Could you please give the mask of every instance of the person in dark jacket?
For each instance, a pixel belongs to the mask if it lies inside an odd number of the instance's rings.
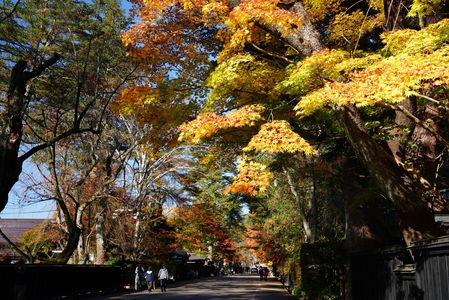
[[[154,277],[153,270],[152,272],[151,267],[149,267],[144,276],[147,284],[148,291],[151,292],[151,291],[153,287]]]
[[[263,276],[265,281],[267,281],[267,280],[269,273],[269,269],[266,267],[264,267],[263,270]]]

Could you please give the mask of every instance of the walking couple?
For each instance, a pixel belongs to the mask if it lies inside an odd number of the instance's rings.
[[[147,271],[145,273],[142,266],[137,266],[135,272],[136,276],[134,277],[136,278],[135,283],[135,290],[137,291],[139,290],[140,282],[140,278],[144,277],[147,284],[148,293],[149,291],[150,293],[152,289],[155,288],[155,277],[151,267],[148,267]],[[162,292],[166,292],[167,280],[168,282],[169,276],[168,271],[164,264],[162,266],[158,273],[158,278],[160,283],[161,291]]]

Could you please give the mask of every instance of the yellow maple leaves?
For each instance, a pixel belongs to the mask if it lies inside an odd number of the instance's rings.
[[[241,105],[255,99],[258,100],[262,95],[268,100],[272,98],[273,88],[279,80],[284,77],[284,71],[266,62],[257,60],[253,55],[246,54],[244,55],[236,55],[226,61],[221,63],[209,76],[206,83],[208,87],[212,89],[206,104],[207,109],[223,111],[228,109],[228,102],[232,102],[231,105],[236,103]]]
[[[345,1],[343,0],[304,0],[303,2],[304,6],[308,13],[311,19],[315,22],[323,20],[327,15],[333,13],[338,12],[342,10],[341,4]]]
[[[345,48],[348,48],[352,50],[359,41],[366,33],[370,32],[374,29],[383,26],[384,16],[381,12],[373,16],[369,16],[359,10],[349,14],[343,12],[335,16],[329,27],[330,34],[329,37],[329,41],[331,44]]]
[[[238,167],[239,173],[234,179],[233,183],[230,184],[224,191],[225,194],[232,192],[233,193],[242,193],[255,196],[257,194],[265,192],[269,185],[272,179],[272,174],[269,170],[266,165],[261,164],[247,159],[248,158],[243,157],[241,162]]]
[[[401,102],[408,96],[419,93],[424,83],[430,81],[434,82],[438,85],[449,85],[449,46],[445,46],[429,55],[419,53],[414,55],[401,54],[396,56],[383,59],[361,71],[350,74],[350,81],[346,82],[333,82],[327,83],[324,87],[305,96],[300,101],[295,108],[299,115],[308,115],[319,109],[327,105],[338,105],[355,104],[358,106],[366,106],[384,103],[397,103]]]
[[[283,28],[287,32],[293,28],[301,26],[302,20],[297,14],[279,8],[280,0],[242,0],[239,6],[236,7],[231,13],[228,20],[230,25],[237,25],[245,27],[255,21],[264,22],[268,24],[276,23]]]
[[[289,123],[284,120],[276,120],[262,125],[260,131],[254,136],[252,138],[248,145],[242,151],[256,151],[274,154],[279,153],[303,153],[307,155],[313,155],[317,153],[315,149],[306,141],[296,133],[292,129]]]
[[[338,81],[342,79],[342,72],[335,66],[351,57],[347,51],[331,49],[333,50],[325,50],[313,53],[311,56],[298,63],[294,66],[290,66],[288,72],[288,77],[284,80],[279,82],[275,88],[283,93],[293,95],[302,95],[321,87],[328,81]]]
[[[430,25],[422,30],[405,29],[403,30],[391,33],[386,33],[382,35],[385,46],[382,50],[385,56],[397,55],[402,53],[411,55],[419,53],[429,54],[448,43],[449,39],[449,19],[443,19],[437,23]]]
[[[136,109],[143,106],[143,105],[153,103],[158,101],[159,95],[158,91],[154,89],[147,86],[134,86],[126,88],[120,92],[120,97],[118,98],[112,103],[111,108],[114,111],[119,112],[125,115],[135,113]]]
[[[300,65],[298,71],[294,71],[281,85],[289,93],[296,95],[304,95],[295,108],[299,116],[309,115],[318,110],[328,105],[333,106],[352,104],[359,106],[367,106],[388,103],[394,104],[402,101],[410,95],[419,94],[421,89],[429,82],[447,86],[449,82],[449,36],[449,20],[445,19],[424,29],[419,31],[407,29],[384,35],[384,41],[386,45],[382,51],[384,56],[373,54],[360,58],[342,59],[340,63],[335,59],[333,64],[326,64],[326,72],[328,80],[321,88],[309,89],[306,95],[303,90],[298,90],[302,83],[311,80],[316,83],[320,81],[314,80],[311,72],[307,72],[303,67],[308,65],[308,61],[318,62],[317,66],[323,64],[319,59],[320,53],[314,54]],[[331,52],[322,52],[321,55],[330,56]]]
[[[440,5],[442,1],[440,0],[414,0],[408,15],[411,16],[415,16],[420,15],[422,16],[429,15],[435,12],[435,8],[436,8]]]
[[[246,105],[224,116],[216,115],[218,114],[212,112],[199,114],[195,120],[182,124],[179,128],[181,132],[179,139],[193,143],[197,143],[216,134],[221,131],[232,128],[254,127],[259,121],[263,120],[262,112],[266,109],[260,105]]]

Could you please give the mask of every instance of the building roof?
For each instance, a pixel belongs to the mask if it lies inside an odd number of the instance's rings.
[[[0,228],[7,237],[13,242],[17,242],[20,237],[23,233],[47,220],[48,219],[0,219]],[[0,244],[7,244],[6,240],[0,235]]]
[[[205,260],[208,258],[205,256],[198,256],[193,253],[189,253],[189,261]]]

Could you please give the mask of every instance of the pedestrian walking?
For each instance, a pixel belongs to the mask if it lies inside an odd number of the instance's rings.
[[[263,280],[263,268],[260,266],[258,271],[260,279],[261,280]]]
[[[263,272],[264,279],[266,282],[269,274],[269,269],[266,267],[264,267]]]
[[[167,281],[168,281],[169,276],[167,268],[166,269],[165,265],[162,265],[162,266],[158,273],[158,278],[160,282],[161,292],[166,292]]]
[[[154,277],[153,270],[152,272],[151,267],[148,267],[148,269],[145,274],[144,276],[147,284],[148,292],[152,292],[151,291],[153,287]]]
[[[139,291],[141,288],[141,280],[143,276],[145,271],[144,270],[143,266],[139,265],[137,265],[135,269],[135,291]]]

